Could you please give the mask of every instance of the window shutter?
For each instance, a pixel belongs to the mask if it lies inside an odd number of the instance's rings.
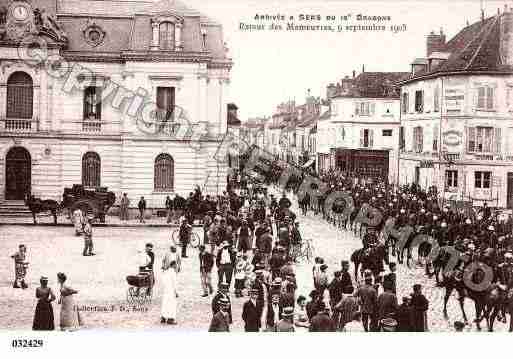
[[[355,104],[355,115],[358,116],[359,116],[360,112],[359,111],[359,104],[357,101]]]
[[[371,103],[370,108],[370,114],[373,115],[375,114],[375,103]]]
[[[494,88],[492,87],[487,87],[486,102],[487,100],[486,107],[488,109],[493,109],[494,107]]]
[[[439,135],[438,125],[435,125],[433,129],[433,151],[438,151],[438,133]]]
[[[494,135],[495,141],[495,153],[499,154],[502,153],[501,148],[501,128],[495,128],[495,137]]]
[[[419,152],[423,152],[423,128],[421,127],[419,127]]]
[[[467,148],[468,152],[475,152],[475,127],[467,127]]]
[[[102,90],[100,87],[96,87],[95,90],[95,97],[96,105],[95,103],[96,109],[96,119],[99,120],[101,119],[102,101],[101,102],[102,96]]]
[[[373,133],[374,133],[373,129],[369,129],[369,147],[373,147]]]
[[[364,145],[364,129],[362,129],[364,128],[360,129],[360,147],[363,147]]]
[[[477,108],[482,109],[486,108],[485,107],[485,96],[486,96],[484,87],[479,87],[477,93]]]

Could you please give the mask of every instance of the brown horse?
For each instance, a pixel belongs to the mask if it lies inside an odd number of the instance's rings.
[[[49,211],[52,215],[54,219],[54,224],[57,225],[57,214],[60,210],[61,207],[57,201],[51,200],[43,200],[36,198],[32,195],[27,195],[25,199],[25,203],[29,208],[32,214],[33,218],[34,224],[37,224],[36,218],[36,214],[43,212],[47,212]]]

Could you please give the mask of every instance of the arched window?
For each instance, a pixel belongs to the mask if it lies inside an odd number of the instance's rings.
[[[175,44],[175,26],[173,23],[169,22],[162,22],[159,26],[159,39],[160,49],[163,50],[174,50]]]
[[[31,119],[33,115],[33,82],[30,76],[24,72],[15,72],[9,76],[7,83],[7,118]]]
[[[154,169],[154,189],[157,191],[173,191],[174,185],[174,161],[172,157],[168,154],[161,153],[157,156],[155,160]]]
[[[82,183],[84,187],[99,187],[101,182],[100,183],[101,175],[101,163],[100,156],[95,152],[88,152],[83,155],[82,162]]]

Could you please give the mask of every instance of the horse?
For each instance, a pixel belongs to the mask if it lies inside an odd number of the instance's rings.
[[[365,247],[355,250],[352,254],[350,258],[354,265],[355,280],[358,280],[358,270],[361,264],[361,272],[367,269],[371,270],[376,281],[379,276],[380,272],[384,271],[384,267],[383,263],[389,265],[388,254],[388,249],[383,243],[379,243],[369,247]]]
[[[27,195],[25,198],[25,203],[29,208],[32,214],[33,218],[34,224],[37,224],[36,218],[36,214],[49,211],[52,215],[54,219],[54,224],[57,225],[57,213],[61,210],[61,205],[57,201],[53,200],[43,200],[36,198],[32,195]]]
[[[466,269],[472,263],[467,263],[463,269],[459,268],[445,275],[443,285],[445,289],[444,304],[443,313],[445,318],[448,318],[447,309],[447,303],[453,291],[456,290],[459,296],[458,300],[465,324],[469,322],[464,307],[464,302],[465,298],[469,298],[474,302],[475,308],[475,317],[474,321],[478,330],[482,330],[480,324],[483,318],[486,319],[488,331],[493,331],[493,327],[495,319],[505,304],[511,314],[513,307],[513,296],[511,290],[507,292],[499,285],[495,283],[490,283],[488,287],[481,290],[477,290],[469,287],[463,278],[464,273]],[[481,269],[472,273],[472,275],[469,279],[474,283],[481,283],[485,274]],[[510,331],[513,331],[513,320],[510,315]]]

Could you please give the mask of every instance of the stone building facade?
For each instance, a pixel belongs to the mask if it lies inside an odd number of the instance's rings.
[[[64,188],[80,183],[88,187],[107,187],[119,196],[125,191],[136,206],[138,196],[145,196],[149,207],[164,207],[165,196],[176,192],[186,194],[197,184],[207,193],[222,192],[226,184],[227,160],[215,155],[227,127],[227,100],[232,62],[228,57],[220,24],[176,0],[153,1],[33,0],[1,0],[0,5],[0,200],[20,200],[26,192],[40,197],[60,199]]]

